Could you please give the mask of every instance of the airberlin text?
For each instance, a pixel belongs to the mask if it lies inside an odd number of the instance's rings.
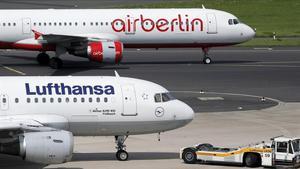
[[[114,95],[115,93],[114,87],[111,85],[84,85],[67,85],[63,83],[49,83],[46,85],[41,85],[43,86],[37,85],[33,86],[28,83],[25,83],[25,88],[27,96],[28,95],[104,95],[102,94],[109,95]]]
[[[203,23],[202,19],[198,18],[189,18],[189,16],[188,15],[184,15],[178,14],[177,17],[169,19],[164,18],[160,18],[156,20],[154,20],[150,18],[145,17],[141,15],[137,18],[132,17],[129,15],[124,19],[117,18],[112,21],[112,29],[116,32],[130,32],[134,31],[141,30],[145,32],[151,32],[155,30],[161,32],[165,32],[170,31],[172,32],[177,31],[181,32],[198,31],[203,31]]]

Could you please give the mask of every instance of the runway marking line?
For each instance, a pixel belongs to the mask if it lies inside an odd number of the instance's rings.
[[[19,71],[10,67],[4,66],[2,65],[3,68],[7,70],[21,75],[24,76],[26,75],[26,73]]]

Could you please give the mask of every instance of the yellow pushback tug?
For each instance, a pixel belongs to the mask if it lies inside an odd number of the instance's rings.
[[[268,143],[263,142],[247,146],[235,148],[231,148],[215,147],[210,144],[199,144],[193,147],[185,147],[180,150],[180,158],[184,160],[184,162],[189,164],[193,164],[197,162],[203,163],[236,164],[244,165],[250,167],[257,167],[261,166],[272,167],[280,165],[290,165],[298,168],[300,165],[300,138],[289,138],[281,136],[269,139],[272,141]]]

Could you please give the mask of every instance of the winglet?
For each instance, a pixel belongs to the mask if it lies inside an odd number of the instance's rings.
[[[206,9],[204,5],[202,3],[202,8],[205,9]]]
[[[43,33],[37,32],[39,31],[32,30],[32,31],[34,34],[34,36],[36,40],[43,35],[41,34]]]
[[[114,73],[115,71],[115,75],[118,79],[120,77],[117,71],[115,69]]]

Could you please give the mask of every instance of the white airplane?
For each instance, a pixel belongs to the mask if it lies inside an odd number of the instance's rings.
[[[124,142],[129,135],[133,135],[154,133],[158,133],[182,127],[192,121],[194,114],[193,110],[187,105],[171,96],[169,92],[161,86],[154,83],[142,80],[130,78],[120,77],[116,74],[116,77],[96,77],[92,76],[64,77],[0,77],[0,153],[5,154],[19,156],[27,161],[45,164],[55,164],[67,162],[71,159],[73,151],[73,136],[115,136],[117,146],[117,150],[116,156],[118,160],[124,161],[128,159],[128,154],[125,150]]]
[[[203,62],[207,64],[211,63],[211,58],[208,57],[208,51],[210,47],[232,45],[244,42],[253,38],[255,34],[254,30],[250,27],[240,22],[237,17],[229,13],[223,11],[203,8],[204,9],[95,9],[77,10],[72,9],[58,10],[54,9],[42,10],[0,10],[0,48],[5,49],[18,49],[38,51],[42,52],[37,57],[37,61],[41,64],[48,64],[54,69],[62,67],[62,60],[58,57],[65,53],[68,53],[76,56],[88,58],[93,61],[105,64],[106,63],[115,64],[121,62],[123,51],[123,47],[128,48],[157,48],[197,47],[202,48],[204,53]],[[56,55],[50,59],[45,51],[55,51]]]

